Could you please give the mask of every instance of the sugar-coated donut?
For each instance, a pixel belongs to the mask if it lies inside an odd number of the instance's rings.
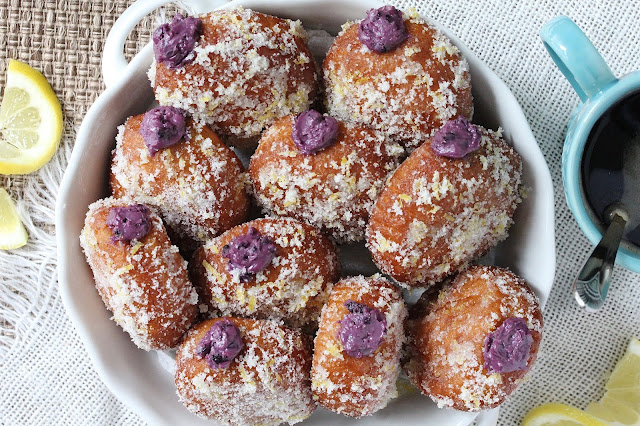
[[[471,261],[484,254],[507,236],[514,212],[521,199],[521,158],[502,138],[500,129],[496,132],[467,123],[479,136],[479,148],[461,158],[450,158],[437,155],[431,146],[431,140],[417,149],[396,169],[378,198],[371,214],[367,232],[368,246],[375,262],[379,268],[405,286],[428,286],[463,268]]]
[[[370,211],[389,173],[396,168],[402,149],[399,145],[389,142],[380,134],[360,126],[338,122],[338,132],[333,144],[315,153],[305,154],[298,149],[291,136],[296,117],[288,116],[277,121],[261,137],[258,148],[251,158],[249,172],[258,202],[267,213],[293,217],[316,226],[325,232],[338,242],[349,242],[363,240]]]
[[[197,120],[207,123],[227,141],[239,146],[246,146],[252,137],[254,144],[261,131],[280,117],[304,111],[315,99],[318,89],[318,79],[315,61],[306,44],[308,37],[300,21],[279,18],[239,7],[231,10],[219,10],[197,16],[201,21],[202,32],[194,47],[191,62],[173,68],[164,62],[156,60],[152,65],[149,75],[158,102],[162,105],[169,105],[185,109]]]
[[[359,417],[370,415],[386,406],[391,399],[397,396],[396,381],[400,368],[399,363],[400,353],[404,339],[404,321],[407,314],[401,292],[391,283],[379,274],[368,278],[360,276],[341,279],[332,289],[329,300],[323,309],[319,329],[314,342],[314,353],[311,377],[314,398],[322,406],[328,409],[348,416]],[[366,330],[366,327],[377,321],[384,323],[384,332],[380,341],[380,334],[376,335],[376,329]],[[347,327],[355,325],[361,328],[351,332]],[[343,346],[345,340],[350,347]],[[367,317],[357,317],[363,315],[363,310]],[[356,318],[350,318],[355,312]]]
[[[141,127],[145,114],[130,117],[119,129],[116,148],[113,153],[110,181],[114,197],[120,197],[126,194],[142,202],[156,207],[172,236],[178,236],[178,242],[185,241],[188,246],[203,242],[246,220],[249,212],[250,201],[245,189],[243,166],[234,152],[224,144],[208,126],[196,123],[191,119],[186,119],[186,136],[177,143],[151,154],[141,133]]]
[[[227,315],[233,315],[263,319],[283,320],[288,325],[298,327],[308,326],[312,328],[317,324],[322,307],[327,299],[327,290],[340,276],[340,266],[335,247],[327,237],[314,227],[289,218],[262,218],[239,225],[208,242],[196,252],[191,266],[194,283],[204,295],[203,300],[209,302],[211,310]],[[251,272],[253,258],[262,269]],[[248,263],[243,266],[242,261],[247,258]],[[234,260],[240,264],[235,265]]]
[[[474,411],[492,408],[502,403],[523,380],[535,361],[542,334],[542,316],[537,298],[523,279],[503,268],[484,266],[474,266],[462,272],[451,282],[438,291],[434,288],[428,289],[411,311],[407,326],[407,353],[404,362],[404,369],[412,383],[442,407],[452,407],[458,410]]]
[[[93,273],[96,287],[108,309],[113,313],[113,319],[126,331],[137,346],[145,350],[175,348],[196,318],[198,297],[187,275],[187,264],[180,255],[177,247],[171,244],[160,218],[152,209],[147,209],[147,235],[128,241],[113,241],[114,233],[109,225],[111,210],[136,205],[133,201],[127,198],[120,199],[106,198],[90,204],[80,239],[80,243]]]
[[[283,423],[295,424],[304,420],[312,414],[316,406],[312,398],[309,376],[311,361],[310,338],[298,330],[290,329],[271,321],[236,318],[216,318],[200,323],[191,330],[176,354],[175,382],[180,400],[189,410],[202,417],[213,419],[223,424],[238,425],[277,425]],[[226,329],[217,335],[227,332],[223,340],[241,340],[241,349],[232,351],[233,359],[225,358],[226,364],[221,365],[215,364],[216,356],[220,357],[221,350],[214,354],[212,364],[203,353],[208,351],[207,333],[222,322],[232,323],[235,327],[235,336]],[[208,343],[214,346],[221,341]]]
[[[325,102],[328,113],[344,121],[350,121],[382,131],[389,137],[402,143],[412,152],[448,120],[461,115],[471,119],[473,109],[470,78],[467,61],[461,56],[457,47],[441,32],[415,15],[405,16],[403,21],[409,36],[406,40],[390,51],[380,53],[370,50],[359,38],[359,28],[362,21],[346,23],[330,49],[323,64],[323,76],[325,91]]]

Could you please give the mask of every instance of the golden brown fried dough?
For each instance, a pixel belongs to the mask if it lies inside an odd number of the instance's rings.
[[[375,262],[381,270],[408,287],[431,285],[467,266],[469,262],[484,254],[506,237],[516,208],[521,201],[521,158],[502,138],[500,133],[477,126],[481,133],[480,148],[458,160],[435,155],[428,141],[416,150],[396,169],[374,205],[367,231],[368,246]]]
[[[176,69],[170,69],[163,63],[154,63],[150,76],[157,100],[162,105],[169,105],[187,110],[196,120],[207,123],[225,139],[239,146],[247,146],[248,139],[253,138],[253,146],[261,131],[280,117],[305,111],[313,101],[317,93],[318,80],[315,63],[306,43],[308,37],[300,21],[293,21],[256,12],[249,9],[238,8],[231,10],[220,10],[201,15],[203,33],[196,45],[194,61]]]
[[[196,318],[198,296],[187,276],[187,265],[178,252],[178,248],[172,245],[158,215],[150,209],[151,231],[142,238],[131,242],[111,241],[112,231],[105,222],[111,208],[135,204],[132,200],[107,198],[90,205],[80,239],[81,245],[94,276],[96,286],[106,306],[113,314],[113,319],[129,334],[136,345],[145,350],[163,350],[176,346]]]
[[[396,144],[388,142],[383,136],[363,127],[338,122],[338,135],[334,144],[313,154],[305,155],[294,144],[292,137],[293,115],[279,120],[264,133],[252,158],[249,171],[255,193],[259,203],[269,213],[292,217],[318,227],[338,242],[351,242],[363,239],[370,211],[389,173],[397,167],[402,148]]]
[[[492,408],[502,403],[523,380],[535,361],[542,334],[542,317],[537,298],[523,279],[505,269],[485,266],[474,266],[461,273],[440,291],[427,291],[411,310],[407,326],[407,358],[404,364],[404,369],[412,383],[442,407],[452,407],[458,410],[473,411]],[[489,372],[484,365],[483,347],[488,334],[494,331],[508,319],[514,317],[524,319],[533,339],[525,369],[503,373]]]
[[[188,139],[161,150],[151,156],[139,131],[144,114],[129,118],[119,132],[112,162],[110,181],[115,198],[128,195],[146,204],[156,207],[171,232],[171,236],[176,236],[178,242],[185,241],[188,249],[197,243],[201,243],[243,222],[248,216],[250,204],[249,197],[245,190],[243,167],[235,153],[229,148],[205,125],[196,124],[191,120],[187,120]]]
[[[405,23],[410,37],[391,52],[379,53],[369,50],[358,38],[359,21],[346,24],[330,49],[323,64],[323,75],[325,90],[325,103],[330,114],[344,121],[350,121],[382,131],[389,137],[403,143],[410,152],[424,142],[447,121],[461,115],[471,120],[473,109],[470,78],[467,61],[461,57],[459,51],[444,34],[416,16],[405,17]]]
[[[312,328],[317,325],[322,307],[327,299],[327,290],[339,277],[339,260],[334,246],[329,239],[314,227],[289,218],[264,218],[245,223],[234,228],[207,243],[197,251],[192,263],[194,282],[204,294],[204,299],[209,302],[212,309],[226,315],[235,315],[263,319],[283,320],[288,325],[298,327],[308,326]],[[255,228],[262,236],[268,236],[276,245],[276,255],[266,268],[243,283],[237,271],[230,270],[229,261],[223,254],[223,248],[236,238],[247,234],[251,228]]]
[[[274,322],[236,318],[229,318],[241,332],[244,348],[227,368],[211,369],[206,360],[195,352],[198,345],[212,325],[223,318],[208,320],[194,327],[177,352],[175,382],[180,399],[188,409],[202,417],[211,418],[224,424],[243,425],[277,425],[285,422],[291,424],[301,422],[312,414],[316,405],[312,398],[309,379],[311,359],[310,339],[300,331],[287,328]]]
[[[404,338],[403,325],[406,315],[406,310],[401,292],[395,286],[380,275],[367,278],[361,276],[345,278],[336,284],[330,294],[329,300],[323,309],[319,329],[315,339],[312,373],[312,386],[315,398],[319,404],[330,410],[353,417],[360,417],[370,415],[386,406],[389,401],[396,396],[396,381],[399,371],[399,357]],[[386,332],[380,344],[374,352],[364,357],[356,358],[345,352],[339,334],[342,320],[350,313],[345,304],[348,300],[380,310],[386,321]]]

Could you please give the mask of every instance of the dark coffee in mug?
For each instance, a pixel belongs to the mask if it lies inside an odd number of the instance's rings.
[[[626,96],[611,106],[598,120],[593,127],[586,142],[581,164],[582,189],[589,206],[601,225],[601,232],[606,226],[605,211],[612,203],[621,202],[630,217],[622,238],[636,247],[628,247],[634,250],[640,250],[640,90]]]

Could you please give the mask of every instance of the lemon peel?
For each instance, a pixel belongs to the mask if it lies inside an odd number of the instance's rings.
[[[537,407],[531,410],[523,419],[522,426],[606,426],[606,423],[601,421],[587,413],[581,410],[571,406],[559,403],[549,403]]]

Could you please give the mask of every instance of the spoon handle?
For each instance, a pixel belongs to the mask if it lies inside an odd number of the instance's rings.
[[[613,271],[613,267],[619,246],[626,224],[626,220],[618,214],[614,214],[613,218],[601,240],[587,260],[575,281],[573,285],[573,290],[574,296],[579,306],[590,312],[598,311],[603,305],[608,291]]]

